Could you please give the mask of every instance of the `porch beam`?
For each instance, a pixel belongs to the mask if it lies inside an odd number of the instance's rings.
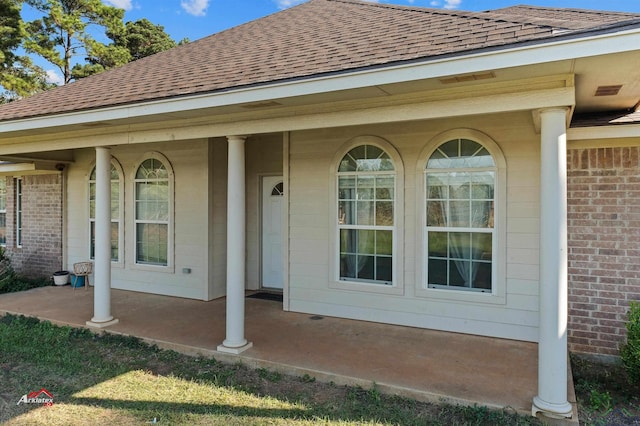
[[[110,147],[96,147],[95,221],[94,292],[94,317],[85,324],[91,327],[103,328],[119,323],[111,314],[111,180],[110,176],[111,170],[111,160]]]
[[[541,123],[541,183],[540,266],[539,329],[538,356],[538,394],[533,401],[532,413],[535,417],[539,413],[552,418],[570,418],[572,414],[572,405],[568,402],[567,385],[568,356],[567,337],[567,292],[567,184],[566,161],[566,115],[569,108],[551,108],[540,111]]]
[[[273,111],[268,109],[250,112],[217,115],[213,114],[198,118],[162,121],[133,125],[115,125],[104,129],[94,128],[90,135],[79,130],[49,135],[5,137],[0,145],[0,155],[16,154],[16,148],[22,153],[45,151],[53,146],[57,149],[75,149],[79,147],[98,146],[108,144],[112,146],[203,138],[224,137],[229,134],[246,133],[272,133],[322,128],[435,119],[530,110],[575,104],[575,88],[565,74],[550,81],[561,88],[539,88],[535,90],[525,90],[527,83],[535,85],[541,82],[527,80],[505,92],[497,86],[491,86],[492,92],[485,87],[474,92],[468,87],[467,92],[445,91],[434,98],[432,92],[413,93],[409,95],[377,96],[373,98],[327,102],[315,104],[288,106],[284,105]]]
[[[221,352],[238,354],[252,347],[252,343],[247,341],[244,334],[245,312],[245,279],[246,257],[245,250],[246,242],[246,208],[245,195],[246,191],[245,176],[245,136],[228,136],[228,171],[227,194],[227,267],[226,286],[227,290],[226,299],[226,338],[217,350]]]

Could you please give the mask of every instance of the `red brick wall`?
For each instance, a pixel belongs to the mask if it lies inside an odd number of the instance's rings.
[[[573,149],[568,151],[568,209],[569,281],[569,346],[571,351],[604,355],[618,355],[619,344],[624,341],[626,333],[625,324],[629,301],[640,299],[640,147]]]
[[[14,270],[19,274],[31,277],[41,277],[50,276],[54,272],[61,269],[62,263],[62,174],[42,175],[24,176],[22,188],[23,230],[22,247],[16,247],[16,241],[15,228],[16,224],[15,207],[15,179],[7,177],[7,238],[6,251],[11,260]]]

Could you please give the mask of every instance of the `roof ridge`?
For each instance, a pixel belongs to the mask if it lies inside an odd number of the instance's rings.
[[[504,17],[497,19],[491,17],[490,11],[477,12],[462,10],[452,10],[415,6],[409,6],[385,3],[380,3],[363,0],[311,0],[311,2],[318,1],[325,1],[329,2],[353,4],[361,6],[378,8],[402,10],[407,11],[411,11],[419,13],[427,13],[435,15],[451,16],[472,19],[481,19],[487,21],[496,21],[509,22],[514,24],[529,25],[540,27],[553,28],[549,25],[540,24],[533,22],[524,22],[515,19],[511,20],[506,18],[510,14],[504,14]]]
[[[483,13],[463,10],[451,10],[419,6],[405,5],[401,5],[386,3],[381,3],[364,0],[310,0],[313,1],[325,1],[339,3],[348,3],[368,7],[403,10],[408,11],[413,11],[421,13],[430,13],[446,15],[480,15]]]
[[[558,11],[568,11],[589,14],[604,14],[613,15],[630,16],[628,15],[636,16],[640,16],[640,13],[626,12],[618,11],[600,10],[579,8],[561,7],[540,6],[536,5],[524,4],[515,5],[497,9],[492,9],[483,12],[490,13],[504,13],[501,11],[512,9],[521,8],[525,8],[535,10]]]
[[[497,19],[505,19],[511,22],[517,22],[535,24],[568,31],[579,31],[577,30],[604,28],[610,26],[615,26],[621,23],[628,23],[640,19],[640,14],[628,12],[605,11],[573,8],[550,7],[521,4],[482,12]]]

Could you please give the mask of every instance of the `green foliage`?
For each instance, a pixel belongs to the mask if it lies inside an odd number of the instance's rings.
[[[0,64],[2,71],[0,75],[1,80],[5,72],[16,62],[17,57],[13,50],[18,48],[23,37],[20,14],[20,7],[17,0],[0,0]]]
[[[32,317],[6,315],[0,319],[0,333],[2,337],[0,341],[0,351],[9,359],[19,359],[25,357],[31,360],[33,364],[40,366],[50,366],[58,368],[64,372],[71,372],[80,367],[83,362],[81,354],[69,350],[69,344],[79,338],[79,333],[70,327],[58,327],[47,321],[41,321]]]
[[[300,377],[300,381],[304,383],[312,383],[316,381],[316,378],[311,376],[310,375],[305,373],[304,375]]]
[[[4,67],[0,73],[0,89],[5,89],[0,95],[0,104],[6,103],[44,91],[56,86],[46,81],[46,72],[41,68],[32,63],[31,58],[24,56],[20,56],[15,59],[11,66]]]
[[[0,61],[4,61],[6,58],[6,52],[14,49],[19,46],[21,37],[20,20],[20,6],[18,0],[0,0]]]
[[[47,82],[47,73],[32,61],[31,56],[41,57],[59,69],[65,83],[120,66],[134,60],[172,48],[177,45],[160,25],[155,25],[146,19],[123,24],[124,10],[106,5],[100,0],[0,0],[0,105],[56,86]],[[21,8],[23,4],[40,17],[25,23],[21,17]],[[101,32],[113,42],[103,44],[93,36]],[[17,54],[22,47],[29,56]],[[183,40],[179,44],[189,41]]]
[[[634,385],[629,383],[627,372],[621,362],[606,362],[587,356],[575,354],[571,354],[572,368],[581,424],[589,425],[628,424],[635,424],[634,419],[640,419],[640,384]]]
[[[108,34],[114,41],[115,45],[125,47],[131,55],[131,60],[137,60],[172,48],[176,46],[176,42],[165,32],[163,26],[154,24],[144,17],[143,19],[133,22],[126,22],[124,33],[112,34]]]
[[[41,287],[51,285],[51,280],[48,278],[28,278],[17,275],[11,265],[10,259],[5,256],[4,248],[0,247],[0,294],[23,291],[38,287]]]
[[[613,405],[613,401],[611,396],[608,391],[600,391],[596,389],[592,389],[590,392],[589,405],[591,410],[596,411],[608,412],[612,409]]]
[[[103,62],[118,65],[128,62],[130,58],[126,49],[115,47],[111,48],[95,40],[88,28],[93,25],[104,28],[108,33],[117,34],[123,32],[124,28],[123,20],[124,10],[102,4],[102,0],[25,0],[25,3],[41,13],[42,17],[29,22],[25,25],[26,33],[24,44],[25,49],[30,53],[38,55],[57,67],[63,75],[65,84],[75,78],[71,65],[74,56],[85,53],[89,59],[100,58],[93,64]]]
[[[4,278],[0,279],[0,294],[24,291],[36,288],[48,286],[52,284],[51,280],[48,278],[29,278],[20,276],[12,272],[10,275]]]
[[[3,253],[2,259],[0,261],[0,294],[12,292],[11,288],[12,289],[15,287],[16,275],[10,263],[9,259],[5,258]]]
[[[149,345],[139,338],[135,336],[123,335],[118,335],[106,333],[101,335],[96,336],[96,339],[106,344],[111,345],[118,347],[122,347],[130,349],[144,349],[149,348]],[[157,347],[154,348],[157,350]]]
[[[453,422],[437,422],[433,424],[480,425],[492,425],[536,425],[540,424],[536,418],[528,416],[526,417],[517,415],[513,410],[506,408],[501,411],[493,410],[475,404],[472,406],[461,406],[443,405],[440,413],[440,417],[446,419],[453,419]]]
[[[256,370],[260,377],[261,378],[268,381],[275,383],[279,382],[283,379],[283,375],[280,373],[263,368],[260,368]]]
[[[5,90],[0,95],[0,104],[9,102],[17,98],[30,95],[39,91],[44,90],[48,87],[45,81],[45,71],[34,65],[28,57],[19,55],[15,52],[20,46],[25,35],[23,23],[20,14],[20,0],[0,0],[0,85]]]
[[[640,384],[640,302],[631,302],[628,314],[628,321],[626,325],[627,331],[627,342],[621,349],[621,358],[631,382],[635,384]]]
[[[107,28],[106,35],[114,42],[107,45],[95,42],[91,46],[87,60],[88,64],[76,64],[72,70],[72,78],[78,79],[110,69],[132,61],[164,51],[176,46],[175,42],[164,30],[163,26],[154,24],[145,18],[134,22],[127,22],[123,27],[118,25]]]

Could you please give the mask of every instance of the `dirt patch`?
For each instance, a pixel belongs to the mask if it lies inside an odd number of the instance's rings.
[[[572,365],[576,394],[579,405],[579,415],[580,423],[585,425],[640,426],[640,384],[631,384],[621,362],[605,362],[582,356],[572,356]]]

